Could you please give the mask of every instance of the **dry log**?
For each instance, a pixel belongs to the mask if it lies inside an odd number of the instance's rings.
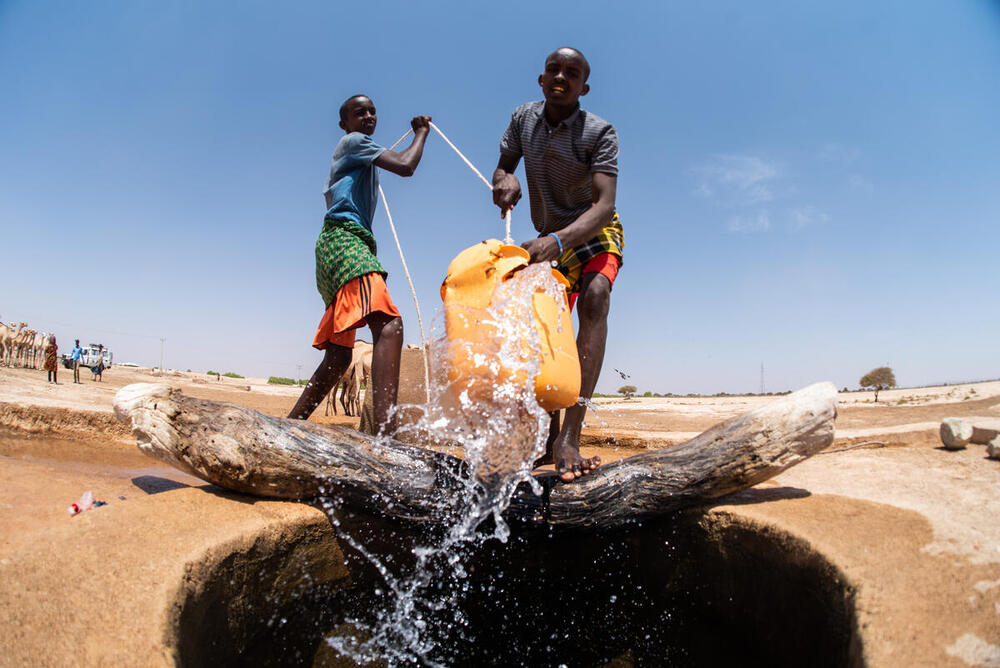
[[[830,383],[820,383],[808,387],[761,408],[721,423],[692,439],[679,445],[633,456],[599,468],[597,472],[553,489],[549,499],[547,522],[554,525],[605,526],[663,514],[748,488],[772,477],[832,444],[834,439],[834,421],[837,415],[836,388]]]
[[[351,429],[272,417],[241,406],[192,398],[164,385],[138,384],[124,387],[115,398],[115,410],[120,420],[130,421],[140,449],[198,477],[231,490],[275,498],[304,499],[320,496],[338,496],[350,503],[395,519],[426,522],[445,516],[454,503],[463,462],[455,457],[396,442],[383,443]],[[685,443],[614,462],[568,485],[546,477],[545,494],[536,498],[524,485],[512,500],[507,516],[523,522],[573,527],[606,527],[667,513],[756,485],[829,446],[835,440],[833,423],[837,413],[835,386],[820,382],[759,409],[724,422]]]

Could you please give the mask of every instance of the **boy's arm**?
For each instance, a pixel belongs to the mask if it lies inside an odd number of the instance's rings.
[[[427,116],[417,116],[410,121],[414,134],[414,140],[408,148],[400,152],[395,152],[388,150],[383,151],[374,161],[375,165],[403,177],[411,176],[414,172],[421,159],[426,138],[429,132],[431,117]]]
[[[493,192],[493,201],[501,209],[501,217],[505,216],[507,211],[513,208],[521,198],[522,194],[520,185],[514,173],[519,161],[517,157],[501,153],[498,164],[492,176]]]
[[[595,171],[592,175],[592,205],[571,224],[556,232],[564,250],[572,248],[593,238],[610,222],[614,212],[617,181],[617,175]],[[551,235],[547,235],[521,244],[530,254],[530,263],[556,260],[560,254],[560,245]]]

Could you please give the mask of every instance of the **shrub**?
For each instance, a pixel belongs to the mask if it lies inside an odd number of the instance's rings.
[[[298,383],[294,380],[290,378],[282,377],[278,377],[270,376],[267,382],[268,384],[287,385],[297,385]]]
[[[244,376],[237,374],[233,372],[227,372],[221,375],[225,377],[242,379],[245,377]]]

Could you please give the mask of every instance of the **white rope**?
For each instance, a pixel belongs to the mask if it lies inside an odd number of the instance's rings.
[[[407,138],[412,132],[412,128],[406,132],[396,143],[391,146],[388,150],[393,150]]]
[[[454,151],[492,192],[493,186],[447,137],[433,122],[428,123]],[[513,242],[511,235],[511,211],[509,208],[505,216],[506,229],[505,234],[505,244],[511,245]]]
[[[492,190],[493,186],[444,134],[433,122],[429,123],[430,127],[436,131],[442,138],[472,170],[486,186]]]
[[[429,355],[427,343],[425,336],[420,307],[414,285],[406,263],[405,259],[392,218],[388,204],[380,183],[379,188],[379,192],[400,257],[403,269],[407,279],[415,305],[418,322],[424,355],[425,389],[426,402],[430,402],[430,394],[429,389],[430,385],[429,374]]]

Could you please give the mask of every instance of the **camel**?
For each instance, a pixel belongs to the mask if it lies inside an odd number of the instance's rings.
[[[44,361],[44,350],[50,333],[40,332],[34,335],[33,339],[30,343],[30,363],[32,368],[38,369]]]
[[[362,382],[360,364],[352,364],[351,368],[345,373],[345,377],[340,399],[341,406],[343,407],[346,415],[360,415],[360,411],[358,398],[360,393],[360,386]]]
[[[20,349],[21,339],[24,329],[28,326],[26,322],[22,321],[18,323],[16,331],[12,331],[6,345],[6,351],[7,365],[11,367],[15,366]],[[11,323],[12,330],[14,323]]]
[[[340,402],[345,411],[345,415],[351,415],[345,402],[345,398],[348,392],[348,389],[353,381],[352,375],[354,366],[350,366],[327,396],[324,415],[328,416],[331,412],[335,415],[338,415],[336,397],[339,389],[341,398]]]
[[[361,415],[361,386],[369,387],[371,383],[373,350],[369,349],[362,352],[360,357],[355,361],[344,375],[346,379],[343,392],[340,396],[340,403],[346,415]]]
[[[3,362],[6,356],[6,350],[7,342],[10,336],[11,330],[15,323],[6,324],[0,321],[0,362]]]
[[[14,361],[22,367],[27,368],[30,366],[31,358],[33,351],[32,349],[37,330],[28,328],[20,332],[19,336],[14,339]]]
[[[35,342],[38,337],[45,334],[33,329],[27,329],[22,334],[22,342],[21,357],[23,366],[27,368],[36,368],[35,363],[36,351],[35,346]]]
[[[10,326],[0,321],[0,362],[3,362],[6,358],[6,353],[7,345],[11,335],[12,330],[15,324],[10,322]]]
[[[22,321],[17,326],[13,321],[8,325],[0,323],[0,356],[6,361],[6,366],[13,366],[14,341],[20,336],[22,330],[28,325]]]
[[[348,404],[353,406],[354,414],[361,415],[361,406],[360,393],[362,384],[365,384],[366,390],[370,387],[371,377],[371,370],[373,355],[373,347],[369,345],[367,349],[362,351],[360,356],[352,365],[350,372],[350,381],[345,389],[348,394],[347,399]],[[345,398],[343,394],[341,398],[343,404]]]
[[[327,398],[325,414],[329,415],[332,405],[332,411],[336,416],[336,393],[338,388],[343,388],[340,400],[346,416],[360,415],[360,403],[358,399],[361,385],[365,378],[364,373],[365,369],[370,373],[373,344],[365,341],[356,341],[352,353],[351,363],[339,382],[334,385]],[[356,368],[361,363],[361,373],[356,372]],[[367,368],[363,361],[367,356]]]
[[[361,415],[360,395],[360,390],[363,383],[367,385],[371,372],[371,366],[373,354],[373,345],[362,341],[356,343],[352,356],[351,365],[345,375],[346,382],[344,390],[341,396],[341,403],[345,410],[345,414]]]

